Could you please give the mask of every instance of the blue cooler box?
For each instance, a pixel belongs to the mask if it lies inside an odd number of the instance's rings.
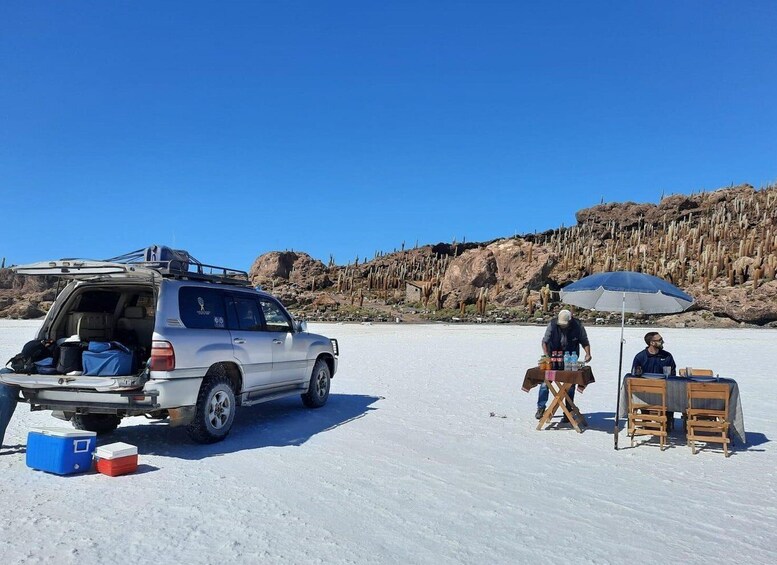
[[[96,442],[96,432],[75,430],[67,428],[32,428],[28,434],[26,453],[26,463],[28,467],[35,469],[62,475],[88,471],[91,467],[93,454]]]

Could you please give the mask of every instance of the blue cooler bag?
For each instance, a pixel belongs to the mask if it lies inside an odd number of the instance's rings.
[[[94,341],[89,343],[88,350],[82,353],[82,361],[83,375],[92,376],[114,376],[129,375],[133,374],[133,356],[129,349],[117,342],[98,342]]]
[[[90,470],[96,441],[96,432],[75,430],[68,428],[32,428],[28,434],[26,452],[26,465],[31,468],[61,475],[83,472]]]

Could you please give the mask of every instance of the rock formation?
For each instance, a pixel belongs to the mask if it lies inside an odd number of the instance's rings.
[[[758,190],[746,185],[708,192],[664,197],[658,204],[608,203],[578,211],[576,226],[481,243],[442,243],[400,250],[343,266],[327,265],[302,252],[269,252],[256,258],[249,272],[251,282],[273,292],[298,314],[314,316],[340,310],[345,318],[369,311],[391,319],[419,309],[425,317],[460,315],[470,318],[532,320],[558,307],[558,289],[590,273],[612,270],[644,271],[675,283],[697,299],[683,323],[717,325],[745,323],[770,326],[777,324],[777,185]],[[18,276],[0,269],[0,316],[33,317],[41,314],[54,297],[53,280]],[[418,293],[410,299],[409,282]]]

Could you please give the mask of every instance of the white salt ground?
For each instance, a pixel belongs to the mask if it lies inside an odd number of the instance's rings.
[[[339,339],[342,353],[329,404],[319,411],[306,410],[296,398],[242,409],[227,440],[212,446],[192,445],[183,430],[140,418],[125,419],[116,432],[99,440],[99,444],[121,441],[138,445],[141,466],[137,474],[113,478],[93,473],[61,477],[26,468],[24,452],[27,432],[33,426],[70,426],[43,412],[33,412],[20,403],[4,442],[19,447],[0,451],[0,564],[185,563],[558,563],[777,563],[777,431],[774,370],[764,361],[777,342],[777,330],[660,330],[680,366],[703,366],[739,380],[748,441],[726,460],[718,449],[692,456],[679,430],[664,453],[654,444],[631,449],[623,433],[619,452],[613,449],[619,328],[589,328],[596,382],[576,398],[591,425],[582,435],[570,429],[535,431],[536,390],[521,392],[522,373],[538,359],[543,327],[436,325],[311,325],[311,329]],[[0,321],[0,360],[9,359],[36,332],[40,322]],[[627,329],[624,367],[642,346],[643,327]]]

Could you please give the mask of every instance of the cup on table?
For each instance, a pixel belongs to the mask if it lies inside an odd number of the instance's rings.
[[[663,369],[663,373],[665,377],[669,377],[671,373],[671,366],[664,366]]]

